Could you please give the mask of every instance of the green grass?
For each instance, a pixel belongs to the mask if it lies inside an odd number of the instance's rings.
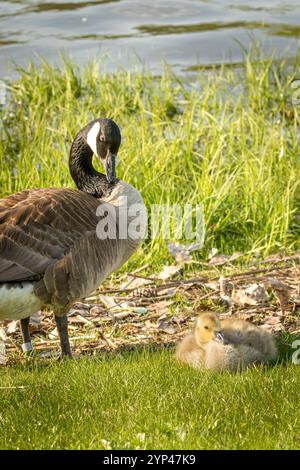
[[[32,361],[0,371],[1,430],[0,437],[0,449],[101,449],[105,448],[188,449],[300,449],[299,416],[300,366],[282,363],[269,368],[260,368],[236,375],[201,372],[176,364],[171,351],[165,350],[155,351],[145,350],[141,352],[124,353],[110,358],[103,357],[64,363]],[[23,388],[2,388],[27,386]]]
[[[0,131],[0,197],[30,187],[73,186],[68,170],[68,156],[72,139],[80,128],[95,117],[106,116],[115,119],[122,129],[123,141],[120,153],[119,177],[131,183],[141,190],[148,208],[153,204],[202,203],[204,207],[206,228],[205,247],[197,256],[204,259],[209,249],[215,247],[226,253],[260,251],[263,255],[280,250],[289,251],[299,247],[300,231],[300,215],[299,180],[300,162],[298,143],[299,109],[292,105],[292,79],[297,78],[298,62],[291,64],[254,57],[246,57],[244,68],[236,71],[226,67],[207,73],[204,69],[188,77],[178,77],[166,66],[161,77],[154,77],[147,69],[132,71],[120,70],[114,74],[106,74],[104,64],[93,63],[81,70],[66,59],[59,68],[42,61],[40,69],[32,65],[21,71],[19,80],[11,84],[7,106],[2,111],[2,125]],[[148,262],[156,266],[171,260],[164,241],[161,236],[156,240],[148,239],[130,263],[131,268]]]
[[[206,259],[209,248],[216,247],[222,252],[269,253],[280,250],[288,252],[300,247],[300,160],[298,148],[299,109],[292,105],[292,80],[297,77],[299,63],[290,64],[247,57],[243,70],[217,69],[209,73],[203,70],[189,77],[176,77],[167,66],[161,77],[155,77],[147,70],[129,72],[121,70],[114,74],[105,73],[104,66],[94,63],[81,70],[67,60],[58,68],[42,62],[40,69],[32,65],[26,70],[20,70],[20,80],[10,84],[7,106],[1,109],[0,146],[0,197],[30,187],[73,186],[68,170],[68,154],[73,137],[82,126],[96,117],[105,116],[115,119],[122,129],[123,141],[120,153],[119,176],[139,188],[149,209],[152,204],[203,203],[206,226],[205,246],[196,256]],[[275,449],[300,447],[299,410],[300,368],[289,361],[270,368],[260,368],[237,375],[202,373],[176,364],[170,351],[144,351],[63,363],[33,359],[0,370],[0,448],[71,448],[76,449],[103,448],[104,439],[114,448],[132,448]],[[125,269],[131,269],[149,262],[151,272],[171,259],[161,235],[157,240],[147,239]]]

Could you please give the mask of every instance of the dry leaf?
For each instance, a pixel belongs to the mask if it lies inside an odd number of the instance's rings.
[[[267,303],[269,301],[269,297],[267,292],[263,284],[254,283],[243,287],[244,288],[234,288],[232,294],[232,300],[234,304],[245,306],[246,305],[255,305]]]
[[[192,261],[192,258],[190,254],[192,251],[196,251],[202,247],[202,243],[200,242],[195,243],[188,245],[184,245],[177,242],[172,242],[167,244],[168,249],[170,253],[174,256],[175,260],[179,263],[183,263]]]
[[[220,254],[222,255],[217,255],[210,259],[209,264],[215,266],[220,266],[225,264],[229,262],[230,260],[230,256],[228,255]]]
[[[109,309],[114,309],[112,308],[118,307],[118,304],[115,302],[114,298],[106,295],[99,295],[99,299],[103,304],[103,305]]]
[[[219,287],[219,282],[217,282],[211,281],[213,282],[209,282],[205,283],[205,287],[209,287],[208,288],[213,290],[215,291],[219,291],[220,285]]]
[[[168,297],[174,297],[177,292],[177,287],[170,287],[172,288],[160,289],[159,292],[159,296]]]
[[[6,339],[6,332],[5,328],[1,327],[0,328],[0,340],[1,340],[5,341]]]
[[[58,337],[58,332],[57,328],[54,328],[48,335],[49,339],[57,339]]]
[[[232,255],[224,255],[226,254],[215,255],[210,258],[209,264],[215,266],[220,266],[230,262],[232,262],[242,256],[242,254],[240,253],[235,253]]]
[[[0,341],[0,365],[6,365],[6,349],[5,342],[1,340]]]
[[[7,332],[8,334],[12,334],[16,332],[18,327],[18,320],[13,320],[15,321],[10,322],[7,327]]]
[[[121,301],[116,302],[113,297],[108,296],[104,295],[99,295],[99,300],[109,309],[110,313],[115,314],[113,313],[119,312],[125,310],[131,310],[131,307],[128,302],[119,300]]]
[[[281,323],[281,319],[277,317],[271,316],[266,316],[264,320],[266,324],[275,325]]]
[[[232,254],[230,258],[231,263],[233,261],[234,261],[239,258],[243,256],[243,254],[238,252],[237,252],[233,254]]]
[[[287,309],[291,291],[292,291],[291,287],[286,284],[282,283],[280,280],[273,278],[267,278],[267,280],[266,284],[270,287],[271,287],[273,291],[276,298],[278,299],[280,306],[282,314],[284,315]]]
[[[89,314],[89,316],[95,316],[104,315],[102,314],[106,313],[102,306],[98,305],[100,306],[96,305],[98,306],[94,306],[90,309]]]
[[[162,280],[166,280],[171,278],[173,277],[181,271],[181,266],[175,265],[166,265],[160,273],[159,272],[158,278]]]
[[[69,316],[68,323],[71,324],[86,324],[93,325],[92,321],[91,321],[84,317],[78,314],[78,315],[70,317]]]
[[[260,326],[261,328],[271,330],[275,332],[279,332],[283,330],[284,328],[283,323],[282,325],[281,319],[277,317],[268,316],[263,320],[265,320],[263,325]]]
[[[150,329],[152,330],[157,328],[157,324],[150,320],[146,320],[144,326],[147,330],[151,330]]]
[[[163,321],[158,325],[158,329],[166,333],[171,335],[176,333],[176,330],[174,326],[170,325],[170,323],[165,321]]]
[[[290,286],[286,284],[275,278],[271,278],[269,276],[266,280],[266,284],[273,289],[280,290],[288,291],[292,290]]]
[[[147,285],[152,283],[153,282],[149,279],[146,279],[142,277],[136,277],[132,276],[129,274],[125,282],[121,284],[120,289],[120,290],[129,288],[132,289],[136,289]]]
[[[148,310],[151,311],[157,311],[161,313],[166,313],[166,315],[169,311],[169,309],[168,307],[173,304],[174,304],[174,301],[172,300],[168,300],[166,301],[162,301],[154,303],[148,306]]]

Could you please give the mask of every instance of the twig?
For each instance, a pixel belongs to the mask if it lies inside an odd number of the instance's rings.
[[[126,279],[126,277],[131,276],[140,272],[148,268],[149,266],[149,264],[145,264],[147,265],[144,265],[130,273],[126,273],[119,278],[118,280],[120,281],[124,279]]]
[[[297,261],[297,259],[300,263],[300,254],[296,254],[298,255],[289,256],[282,258],[273,259],[267,260],[258,261],[254,263],[253,264],[253,265],[268,264],[275,263],[273,264],[278,264],[283,262],[292,261]]]
[[[154,277],[150,277],[144,276],[138,274],[130,273],[132,274],[128,274],[128,276],[140,279],[152,281],[157,281],[158,283],[158,281],[162,282],[162,280],[158,278]]]

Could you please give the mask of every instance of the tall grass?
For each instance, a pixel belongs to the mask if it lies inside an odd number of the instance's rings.
[[[1,110],[0,169],[0,196],[27,188],[53,186],[73,186],[68,170],[68,156],[72,139],[80,128],[92,119],[102,116],[113,118],[121,127],[123,138],[117,175],[139,188],[148,207],[152,204],[203,203],[206,226],[205,248],[198,255],[204,258],[210,248],[215,247],[228,253],[236,251],[251,252],[259,250],[264,254],[284,249],[291,250],[299,247],[300,225],[300,204],[299,189],[300,161],[298,146],[299,109],[291,104],[291,81],[297,76],[298,64],[290,65],[269,60],[258,60],[248,57],[242,70],[220,69],[209,72],[203,70],[186,78],[175,76],[167,65],[160,77],[154,77],[149,70],[135,71],[120,70],[113,74],[106,73],[103,65],[95,62],[82,69],[65,59],[58,68],[42,61],[39,68],[34,65],[19,70],[19,79],[11,84],[7,106]],[[165,241],[160,238],[156,240],[148,239],[133,260],[134,264],[151,260],[152,264],[164,263],[169,257]]]

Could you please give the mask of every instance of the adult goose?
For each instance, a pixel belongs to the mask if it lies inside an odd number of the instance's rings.
[[[136,250],[144,236],[146,221],[146,211],[141,195],[134,187],[116,178],[115,168],[117,155],[121,141],[120,131],[115,122],[109,119],[96,119],[79,131],[72,144],[69,161],[70,172],[78,190],[62,188],[34,189],[26,190],[0,199],[0,320],[20,320],[23,339],[22,351],[32,351],[32,346],[29,331],[29,319],[32,314],[46,306],[53,310],[60,340],[62,355],[71,356],[66,315],[73,303],[85,297],[98,287],[105,277],[125,263]],[[105,174],[97,172],[92,165],[93,154],[99,157],[105,169]]]

